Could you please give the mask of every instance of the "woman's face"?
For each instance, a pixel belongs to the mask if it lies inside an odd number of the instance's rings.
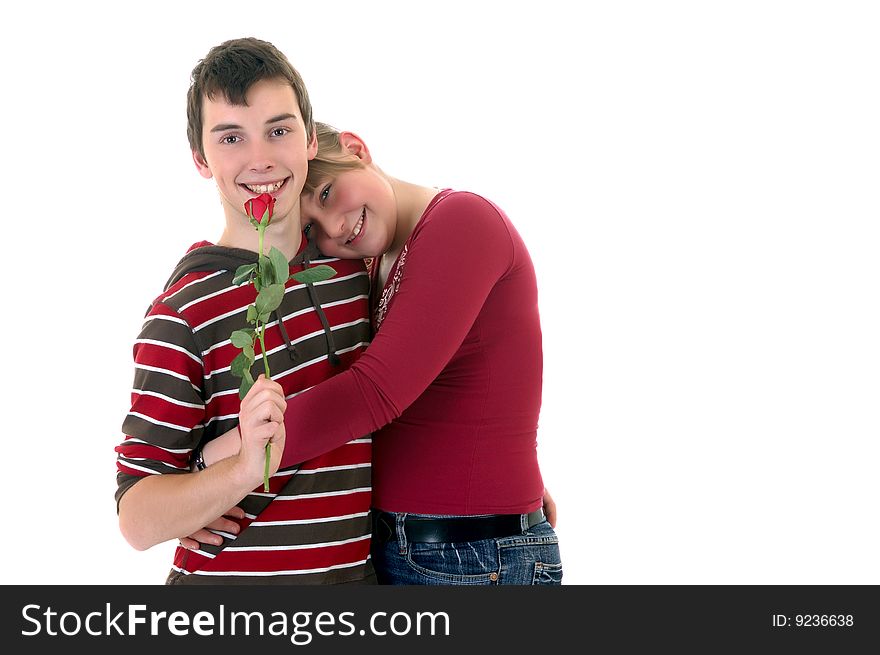
[[[380,256],[389,249],[394,239],[397,220],[394,195],[389,182],[370,166],[359,169],[345,171],[334,177],[321,181],[313,192],[301,195],[301,216],[303,224],[312,223],[312,229],[321,252],[329,256],[351,259]]]

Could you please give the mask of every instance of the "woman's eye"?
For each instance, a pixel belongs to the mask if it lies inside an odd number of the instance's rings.
[[[330,189],[333,185],[328,185],[321,191],[320,198],[322,204],[324,203],[329,195]]]

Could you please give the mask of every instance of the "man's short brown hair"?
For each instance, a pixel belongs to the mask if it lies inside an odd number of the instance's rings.
[[[312,139],[315,129],[310,100],[302,78],[283,53],[270,43],[250,37],[227,41],[211,49],[204,59],[200,60],[193,70],[187,98],[187,135],[191,149],[204,157],[202,134],[203,126],[203,101],[205,97],[212,101],[219,92],[232,105],[247,106],[246,94],[254,83],[268,79],[282,79],[290,83],[296,94],[308,141]]]

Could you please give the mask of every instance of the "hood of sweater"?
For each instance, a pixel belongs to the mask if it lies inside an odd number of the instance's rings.
[[[203,241],[193,245],[177,264],[164,287],[165,292],[188,273],[226,270],[233,274],[238,267],[249,264],[255,264],[258,259],[258,253],[249,250],[216,245]],[[337,366],[340,360],[336,351],[333,334],[320,302],[317,290],[310,283],[305,285],[313,307],[318,315],[324,330],[328,359],[332,366]],[[292,267],[301,265],[304,269],[309,267],[313,259],[322,257],[314,241],[306,230],[304,239],[299,251],[289,263]],[[298,360],[298,354],[289,337],[281,317],[276,310],[273,314],[286,345],[288,353],[293,361]]]

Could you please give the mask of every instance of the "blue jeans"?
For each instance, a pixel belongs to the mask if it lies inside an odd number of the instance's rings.
[[[467,542],[445,543],[408,542],[402,526],[406,516],[420,517],[425,515],[395,514],[397,540],[385,541],[375,533],[372,544],[372,557],[379,584],[409,585],[560,585],[562,577],[562,567],[557,535],[546,520],[511,536]]]

